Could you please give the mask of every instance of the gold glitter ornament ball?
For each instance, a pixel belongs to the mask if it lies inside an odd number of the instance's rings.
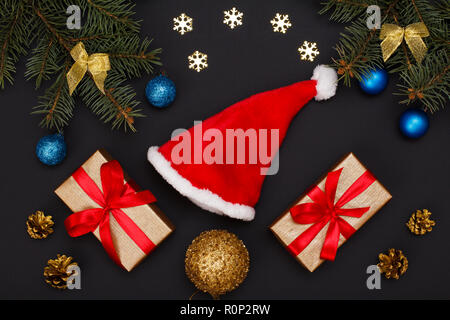
[[[185,271],[188,277],[199,290],[209,293],[215,299],[222,295],[235,289],[241,284],[246,277],[248,272],[250,260],[248,251],[243,243],[236,235],[225,230],[211,230],[203,232],[193,240],[186,252],[185,263]]]

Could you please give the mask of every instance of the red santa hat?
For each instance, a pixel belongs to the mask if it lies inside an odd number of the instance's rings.
[[[337,74],[332,68],[319,64],[314,70],[311,80],[298,82],[288,86],[254,95],[231,106],[175,137],[161,147],[150,147],[148,151],[148,160],[169,184],[201,208],[219,214],[248,221],[253,220],[255,215],[254,205],[257,203],[265,176],[263,172],[268,166],[267,162],[263,163],[260,159],[255,162],[249,161],[250,142],[245,144],[245,161],[216,161],[212,163],[202,158],[205,152],[211,152],[211,147],[206,140],[216,143],[226,144],[220,136],[227,137],[227,132],[241,130],[241,133],[251,129],[257,132],[277,129],[279,141],[275,145],[280,146],[292,119],[305,104],[314,98],[319,101],[328,99],[335,95],[337,84]],[[221,156],[220,151],[217,147],[213,153],[215,159],[228,156],[232,152],[231,160],[236,159],[237,147],[234,143],[231,149],[225,147]],[[207,137],[195,138],[199,131],[204,132],[214,132]],[[271,161],[275,155],[272,148]],[[189,148],[180,148],[181,143]]]

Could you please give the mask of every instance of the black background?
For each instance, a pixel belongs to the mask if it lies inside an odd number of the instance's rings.
[[[247,223],[216,215],[202,210],[180,195],[160,177],[146,160],[147,146],[165,143],[175,128],[189,128],[195,120],[201,120],[252,94],[309,78],[316,63],[330,63],[342,25],[328,21],[328,17],[318,15],[319,1],[282,0],[274,1],[197,1],[153,0],[136,2],[137,17],[143,19],[142,33],[154,38],[154,46],[163,48],[164,68],[177,85],[177,100],[168,109],[158,110],[145,101],[144,88],[151,75],[132,81],[148,117],[137,121],[138,134],[111,131],[79,102],[73,119],[65,132],[68,149],[67,159],[57,167],[46,167],[35,158],[34,150],[38,139],[49,132],[38,127],[39,117],[28,114],[42,92],[34,91],[34,84],[23,79],[25,59],[20,61],[15,84],[0,92],[2,153],[1,162],[1,206],[2,226],[0,230],[1,274],[0,298],[77,299],[81,298],[186,299],[196,290],[184,274],[184,253],[191,240],[204,230],[223,227],[235,233],[246,243],[252,260],[247,280],[236,290],[223,299],[280,299],[347,298],[387,299],[398,298],[450,298],[449,235],[450,226],[449,109],[431,116],[431,126],[427,135],[418,141],[408,141],[399,134],[397,123],[403,108],[393,95],[396,79],[391,77],[389,87],[379,96],[368,96],[361,92],[356,83],[350,89],[341,85],[334,99],[322,103],[312,102],[294,119],[281,149],[279,173],[266,179],[256,211],[256,220]],[[91,234],[74,240],[66,234],[63,222],[69,211],[52,191],[97,149],[106,148],[141,186],[149,189],[156,195],[160,207],[177,227],[176,231],[140,265],[130,273],[123,271],[111,261],[98,241]],[[339,250],[336,262],[326,262],[312,274],[295,261],[268,230],[268,226],[291,202],[342,156],[353,151],[390,191],[394,198]],[[47,260],[62,252],[75,257],[82,269],[82,290],[57,291],[44,283],[42,273]],[[402,249],[408,258],[411,267],[399,281],[382,279],[382,290],[368,290],[366,268],[377,262],[377,254],[391,247]],[[45,240],[31,240],[26,232],[25,222],[28,215],[40,209],[54,216],[56,223],[55,233]],[[417,208],[429,208],[438,224],[431,234],[421,237],[412,235],[404,225],[410,214]],[[194,31],[182,36],[172,30],[172,19],[183,12],[194,18]],[[299,60],[297,48],[305,40],[317,42],[320,54],[314,63]],[[187,56],[196,50],[208,53],[209,67],[200,73],[188,69]],[[232,30],[222,23],[224,11],[233,6],[244,12],[244,25]],[[289,14],[293,26],[286,34],[274,33],[269,22],[277,12]]]

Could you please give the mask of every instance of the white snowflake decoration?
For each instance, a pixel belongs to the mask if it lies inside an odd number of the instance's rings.
[[[207,55],[198,51],[195,51],[192,55],[188,56],[189,68],[199,72],[208,67],[207,60]]]
[[[300,54],[300,59],[302,60],[309,61],[313,62],[315,58],[320,52],[318,51],[317,44],[314,42],[303,41],[305,42],[298,49],[298,50]]]
[[[277,13],[275,17],[270,21],[273,27],[273,31],[276,32],[286,33],[287,29],[289,29],[292,25],[287,14],[286,15],[282,15],[278,13]]]
[[[185,14],[186,13],[182,13],[180,16],[173,18],[174,25],[173,30],[177,31],[178,32],[182,35],[193,30],[193,19]]]
[[[234,7],[233,8],[227,11],[224,11],[224,18],[223,23],[227,25],[232,29],[233,29],[237,26],[242,25],[243,13],[239,11]]]

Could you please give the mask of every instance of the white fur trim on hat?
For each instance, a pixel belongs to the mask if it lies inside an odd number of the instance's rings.
[[[238,204],[225,201],[218,195],[213,193],[207,189],[200,189],[192,185],[190,181],[183,177],[178,173],[158,150],[158,147],[150,147],[148,151],[147,157],[149,161],[163,178],[177,190],[178,192],[187,197],[194,203],[205,210],[222,215],[226,215],[232,218],[240,219],[246,221],[254,220],[255,212],[254,208],[246,205]]]
[[[316,88],[317,93],[315,97],[315,100],[319,101],[328,99],[335,95],[337,87],[338,80],[336,71],[332,68],[325,65],[319,65],[313,70],[313,75],[311,79],[317,81]]]

